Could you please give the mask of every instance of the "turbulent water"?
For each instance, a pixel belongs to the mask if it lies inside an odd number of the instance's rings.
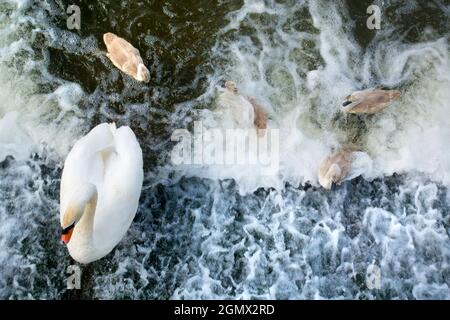
[[[368,1],[283,0],[201,1],[74,1],[81,9],[81,30],[68,30],[66,25],[68,0],[0,0],[0,299],[71,299],[75,298],[140,299],[450,299],[450,153],[448,149],[450,138],[450,3],[445,0],[423,1],[374,1],[382,10],[381,31],[366,28]],[[144,152],[145,179],[137,216],[125,238],[107,258],[82,267],[82,289],[67,290],[67,266],[75,264],[59,241],[59,183],[64,160],[74,142],[102,121],[131,126],[136,134]],[[269,128],[280,129],[279,172],[273,176],[235,166],[176,166],[170,160],[172,131],[181,128],[191,129],[195,120],[211,125],[218,92],[225,80],[235,80],[243,93],[255,97],[269,110]],[[137,83],[114,68],[105,55],[102,34],[109,31],[119,34],[138,47],[151,72],[150,84]],[[370,117],[344,117],[338,112],[344,97],[355,90],[378,86],[401,89],[403,98],[381,113]],[[360,148],[350,179],[328,193],[318,187],[317,170],[322,159],[338,146],[351,140]],[[373,288],[367,280],[368,270],[379,270],[380,284]]]

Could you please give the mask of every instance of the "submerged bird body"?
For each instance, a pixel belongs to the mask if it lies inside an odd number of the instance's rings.
[[[66,159],[61,180],[60,215],[61,225],[64,230],[62,239],[66,242],[70,255],[77,261],[81,263],[89,263],[101,258],[109,253],[121,240],[130,226],[137,210],[143,179],[143,167],[142,152],[134,134],[130,128],[122,127],[118,129],[112,124],[100,124],[75,144]]]
[[[393,100],[400,98],[401,94],[399,90],[366,89],[368,90],[354,92],[352,95],[348,96],[343,106],[342,111],[347,113],[362,114],[373,114],[378,112],[389,106]]]
[[[107,56],[113,63],[116,67],[125,73],[131,76],[137,80],[147,82],[150,80],[150,75],[149,71],[144,64],[141,56],[139,50],[134,47],[128,42],[124,39],[119,37],[112,33],[106,33],[103,37],[106,46],[108,51]]]
[[[219,99],[219,103],[221,107],[221,111],[224,115],[224,120],[226,125],[232,128],[248,129],[254,126],[255,116],[253,108],[250,102],[241,95],[237,93],[236,87],[234,83],[229,80],[226,84],[226,88],[224,92],[220,94]]]
[[[319,169],[319,182],[325,189],[330,190],[334,182],[335,183],[340,183],[347,176],[350,171],[352,167],[352,155],[357,149],[352,145],[343,148],[339,150],[333,154],[327,157],[321,165]]]
[[[230,117],[237,127],[242,128],[256,128],[258,136],[263,136],[266,128],[267,128],[267,114],[263,107],[257,103],[254,98],[246,98],[239,94],[235,83],[231,81],[227,81],[225,85],[226,89],[219,97],[219,101],[222,107],[222,109],[228,111]]]

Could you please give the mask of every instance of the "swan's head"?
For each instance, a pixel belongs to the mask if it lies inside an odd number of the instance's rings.
[[[150,80],[150,73],[146,66],[144,64],[140,63],[137,68],[137,79],[138,81],[142,81],[148,83]]]
[[[61,228],[62,226],[61,240],[67,245],[70,241],[76,225],[82,219],[85,212],[86,212],[86,208],[95,209],[97,201],[97,190],[95,186],[89,183],[75,191],[73,199],[68,205],[64,213],[61,217]]]
[[[78,210],[77,210],[76,206],[72,206],[74,205],[68,207],[64,214],[61,225],[62,229],[63,229],[61,233],[61,240],[67,245],[69,242],[72,236],[75,226],[76,223],[80,220],[82,215],[82,211]]]
[[[108,32],[103,35],[103,39],[105,44],[108,45],[117,37],[115,34]]]
[[[327,190],[331,190],[333,183],[339,181],[341,173],[341,169],[340,168],[337,164],[333,163],[325,175],[319,177],[319,182],[322,186],[324,188]]]
[[[232,81],[226,81],[225,85],[226,89],[233,93],[237,93],[238,92],[236,83]]]
[[[61,233],[61,241],[63,241],[63,243],[67,245],[69,242],[72,236],[75,225],[76,224],[73,224],[68,227],[63,229]]]

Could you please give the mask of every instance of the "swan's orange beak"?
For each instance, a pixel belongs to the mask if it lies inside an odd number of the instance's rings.
[[[68,244],[70,240],[74,229],[74,225],[72,225],[62,231],[61,235],[61,239],[66,245]]]

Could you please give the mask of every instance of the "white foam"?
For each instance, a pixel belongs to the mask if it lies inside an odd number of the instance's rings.
[[[33,144],[30,136],[23,130],[18,122],[18,112],[8,112],[4,117],[0,119],[0,162],[4,160],[7,156],[11,156],[18,161],[22,161],[26,160],[30,156],[33,149]]]
[[[34,88],[34,83],[19,77],[10,82],[0,75],[0,116],[4,117],[7,114],[14,111],[18,113],[17,121],[22,129],[27,132],[29,136],[33,137],[32,142],[36,147],[42,147],[47,146],[58,153],[60,156],[64,156],[68,151],[75,138],[79,136],[84,126],[82,119],[77,114],[77,104],[82,93],[76,85],[71,84],[61,85],[55,92],[48,95],[37,94],[33,94]],[[0,72],[11,75],[10,71],[0,66]],[[17,144],[17,148],[21,148],[23,144]]]
[[[26,132],[31,138],[27,144],[20,139],[12,139],[10,135],[3,137],[3,141],[9,139],[14,146],[10,144],[10,149],[15,149],[14,154],[23,156],[27,154],[32,146],[36,148],[48,147],[60,156],[64,156],[76,137],[78,137],[83,128],[82,114],[78,108],[79,103],[84,95],[83,91],[79,85],[63,81],[52,76],[47,71],[48,57],[44,56],[44,60],[34,58],[34,52],[31,45],[36,33],[43,32],[46,21],[41,21],[42,16],[23,16],[21,11],[31,3],[23,1],[18,1],[18,8],[7,17],[7,23],[0,31],[0,118],[11,117],[11,112],[15,112],[14,120],[20,132]],[[60,83],[56,90],[48,94],[42,94],[30,76],[37,73],[41,74],[50,83]],[[28,28],[30,32],[30,38],[25,38],[14,33],[21,28]],[[13,67],[18,62],[21,66],[20,70]],[[4,129],[3,134],[7,134]],[[19,151],[22,147],[24,151]]]

